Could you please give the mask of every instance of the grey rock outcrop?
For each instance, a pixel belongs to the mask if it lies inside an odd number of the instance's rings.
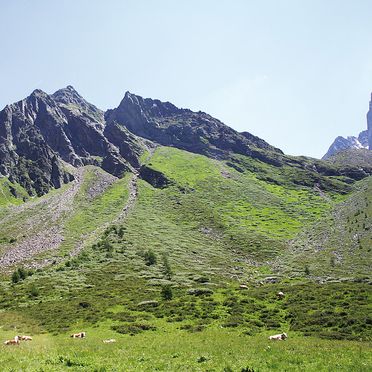
[[[368,130],[367,134],[368,140],[368,146],[369,150],[372,150],[372,93],[371,95],[371,99],[369,103],[369,110],[367,114],[367,122]]]

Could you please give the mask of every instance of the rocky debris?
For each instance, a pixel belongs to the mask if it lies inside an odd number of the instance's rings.
[[[87,191],[87,195],[90,200],[91,198],[91,200],[100,195],[110,186],[117,180],[117,177],[105,172],[100,172],[96,169],[95,168],[94,173],[96,177],[95,181],[91,184]]]
[[[63,225],[59,222],[64,215],[73,209],[73,201],[82,184],[84,169],[80,167],[75,174],[75,179],[71,185],[66,191],[60,194],[47,196],[34,202],[28,203],[12,208],[12,214],[16,213],[20,215],[24,212],[32,209],[36,207],[45,206],[45,214],[39,215],[39,219],[35,221],[32,214],[23,224],[23,229],[18,233],[17,240],[17,244],[5,248],[6,252],[0,258],[0,268],[2,269],[30,259],[35,256],[44,252],[58,249],[63,240]],[[5,217],[0,222],[2,225],[9,217]]]
[[[2,268],[14,265],[31,258],[34,256],[49,250],[53,250],[57,249],[63,240],[63,236],[61,234],[60,227],[54,226],[38,234],[32,236],[8,251],[0,258],[0,267]]]
[[[159,302],[155,300],[145,300],[147,301],[143,301],[137,304],[138,307],[157,307],[159,304]]]

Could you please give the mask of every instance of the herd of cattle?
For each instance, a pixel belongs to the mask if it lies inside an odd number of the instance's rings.
[[[7,340],[3,343],[6,345],[19,345],[20,343],[20,341],[31,341],[33,337],[24,335],[22,336],[16,335],[13,339]],[[71,334],[70,338],[71,337],[74,338],[85,338],[86,336],[86,332],[78,332],[80,333]],[[103,340],[103,343],[113,343],[117,341],[114,339],[106,339],[108,340]]]
[[[33,337],[29,336],[25,336],[27,335],[20,336],[16,335],[14,339],[8,340],[3,343],[6,345],[19,345],[21,340],[22,341],[31,341]],[[288,337],[287,333],[283,333],[281,334],[280,334],[269,336],[269,340],[274,341],[278,341],[287,339]],[[80,333],[75,333],[70,335],[70,337],[75,338],[86,338],[86,332],[78,332]],[[285,294],[281,291],[277,293],[277,297],[280,299],[284,298]],[[117,341],[114,339],[106,339],[108,340],[103,340],[103,343],[113,343]],[[245,285],[240,285],[240,288],[244,289],[248,287]]]
[[[13,338],[15,339],[8,340],[3,343],[6,345],[19,345],[20,343],[20,341],[31,341],[32,339],[32,337],[30,336],[25,336],[27,335],[19,336],[17,335]]]

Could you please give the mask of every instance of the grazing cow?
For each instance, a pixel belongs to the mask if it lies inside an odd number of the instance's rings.
[[[248,289],[248,286],[244,284],[240,284],[239,288],[242,289]]]
[[[31,341],[32,339],[32,337],[30,336],[22,335],[20,338],[21,341]]]
[[[285,294],[284,296],[284,293],[281,291],[277,293],[277,297],[280,299],[284,298]]]
[[[106,339],[108,340],[103,340],[103,343],[114,343],[117,341],[114,339]]]
[[[288,336],[286,333],[281,333],[283,334],[272,335],[274,336],[269,336],[269,340],[277,341],[280,340],[284,340],[289,337]]]
[[[73,334],[69,337],[76,338],[84,338],[86,337],[86,333],[84,332],[78,332],[80,333]]]
[[[14,339],[8,340],[3,343],[6,345],[19,345],[19,336],[15,336]]]

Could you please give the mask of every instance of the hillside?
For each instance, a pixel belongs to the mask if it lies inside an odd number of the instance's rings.
[[[42,132],[37,109],[26,115],[29,102],[17,103],[11,123],[25,128],[16,133],[32,131],[68,179],[58,185],[51,183],[48,165],[44,170],[41,190],[32,175],[33,162],[18,177],[19,148],[10,146],[10,166],[0,185],[0,265],[1,269],[0,308],[1,336],[12,337],[14,332],[33,334],[36,342],[21,345],[18,351],[4,348],[4,365],[9,369],[18,367],[17,356],[25,352],[32,369],[61,370],[68,367],[84,370],[152,370],[202,370],[209,369],[242,371],[246,368],[265,370],[333,368],[336,359],[340,370],[368,371],[372,362],[368,352],[371,339],[371,288],[372,170],[368,159],[355,154],[355,161],[348,163],[349,156],[340,154],[326,161],[287,155],[251,134],[237,132],[210,116],[127,93],[118,108],[104,113],[84,100],[70,87],[49,96],[39,91],[33,99],[40,105],[48,103],[46,123],[58,128],[66,143],[50,142]],[[267,335],[286,331],[290,336],[287,343],[267,344]],[[69,334],[85,329],[87,340],[68,340]],[[192,350],[183,348],[179,340],[198,345]],[[103,345],[103,338],[116,338],[117,344]],[[28,119],[22,125],[15,118],[22,114]],[[317,355],[316,361],[306,356],[308,349]],[[28,135],[26,143],[33,144],[34,137]],[[277,298],[278,291],[284,291],[284,298]],[[100,152],[96,149],[97,140],[102,146]],[[250,345],[249,354],[242,345]]]

